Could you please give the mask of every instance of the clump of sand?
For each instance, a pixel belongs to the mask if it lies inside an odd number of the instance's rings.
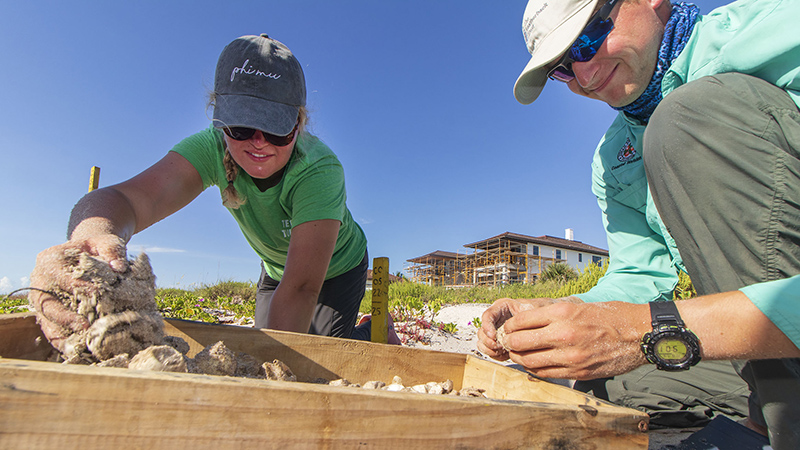
[[[90,325],[87,329],[69,334],[65,339],[61,356],[65,363],[159,371],[186,372],[225,376],[237,376],[291,380],[293,376],[281,361],[261,365],[251,356],[242,353],[236,354],[225,346],[221,341],[206,347],[192,358],[188,358],[189,344],[182,338],[164,335],[163,320],[155,300],[155,277],[147,255],[143,253],[129,262],[128,268],[124,273],[115,272],[108,263],[76,249],[67,249],[58,257],[41,261],[36,274],[50,274],[44,280],[72,279],[72,290],[66,290],[53,281],[41,288],[52,293],[68,309],[86,318]]]
[[[128,269],[124,273],[115,272],[108,263],[76,249],[67,249],[62,258],[45,261],[44,265],[58,265],[37,268],[41,273],[64,274],[75,281],[70,292],[55,284],[41,286],[45,290],[53,292],[66,308],[86,318],[89,324],[88,329],[73,333],[65,339],[62,355],[65,362],[89,364],[109,360],[125,353],[130,357],[153,345],[161,345],[164,339],[163,322],[155,301],[155,279],[148,257],[142,252],[137,258],[130,261]],[[56,280],[60,277],[52,276],[47,279]]]

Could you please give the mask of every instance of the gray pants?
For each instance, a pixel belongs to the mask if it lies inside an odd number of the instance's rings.
[[[369,340],[369,335],[364,336],[361,328],[354,330],[356,320],[361,302],[364,296],[366,288],[367,271],[369,266],[368,255],[365,251],[364,257],[359,265],[342,275],[326,280],[323,284],[308,334],[363,340]],[[268,276],[262,267],[262,273],[259,281],[256,297],[255,328],[266,328],[271,298],[280,282]]]
[[[666,97],[653,114],[645,135],[643,156],[649,185],[660,216],[675,241],[699,295],[735,290],[750,284],[789,277],[800,273],[800,112],[786,92],[760,79],[740,74],[730,73],[700,79],[680,87]],[[800,360],[796,359],[734,361],[734,366],[751,388],[749,411],[751,419],[768,427],[772,446],[777,449],[800,449]]]
[[[681,428],[705,426],[714,416],[723,415],[736,421],[747,417],[749,388],[728,361],[703,361],[687,371],[671,372],[658,370],[654,365],[645,365],[628,373],[611,378],[576,382],[574,388],[619,405],[644,411],[649,414],[651,428]]]

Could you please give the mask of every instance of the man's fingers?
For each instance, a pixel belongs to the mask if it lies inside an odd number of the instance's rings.
[[[550,322],[549,316],[540,311],[541,308],[536,308],[519,312],[504,322],[503,326],[507,336],[520,331],[538,329],[547,326]]]
[[[544,299],[536,299],[540,302],[536,304],[525,303],[515,308],[513,316],[507,320],[504,325],[506,333],[513,333],[522,330],[533,330],[545,328],[551,324],[564,320],[572,315],[576,309],[580,308],[581,304],[577,304],[570,301],[564,301],[542,298]]]
[[[532,299],[524,302],[520,301],[514,302],[509,304],[509,318],[520,313],[538,308],[544,305],[552,302],[552,300],[543,298],[544,299]]]
[[[479,341],[477,345],[479,351],[493,359],[500,361],[505,361],[509,359],[509,353],[503,349],[500,351],[495,351],[485,346]]]
[[[493,331],[498,327],[503,324],[506,320],[512,316],[512,306],[515,302],[514,300],[505,298],[497,300],[488,308],[484,311],[481,318],[482,328],[487,331]],[[493,333],[492,334],[492,338],[494,338]]]
[[[508,352],[496,341],[494,337],[490,338],[487,337],[482,327],[478,332],[478,338],[477,347],[482,353],[494,359],[503,361],[508,359]]]

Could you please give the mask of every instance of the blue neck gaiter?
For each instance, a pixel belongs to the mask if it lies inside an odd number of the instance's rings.
[[[699,9],[695,4],[683,2],[679,4],[673,4],[671,15],[665,26],[664,36],[659,50],[657,66],[650,82],[641,96],[630,104],[622,107],[611,107],[616,110],[622,111],[646,124],[656,107],[662,99],[661,83],[665,73],[684,48],[690,36],[699,14]]]

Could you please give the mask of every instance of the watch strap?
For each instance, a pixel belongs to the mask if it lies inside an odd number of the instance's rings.
[[[679,314],[677,307],[673,301],[655,301],[649,303],[653,331],[644,334],[640,343],[641,349],[647,361],[656,365],[658,369],[671,371],[676,370],[686,369],[697,364],[701,359],[700,354],[699,341],[694,333],[687,329]],[[679,365],[670,365],[661,360],[656,354],[654,347],[657,340],[666,333],[677,333],[683,338],[692,357],[691,359]]]
[[[649,303],[651,316],[652,325],[654,329],[660,324],[674,324],[681,327],[685,326],[681,318],[677,308],[673,301],[654,301]]]

